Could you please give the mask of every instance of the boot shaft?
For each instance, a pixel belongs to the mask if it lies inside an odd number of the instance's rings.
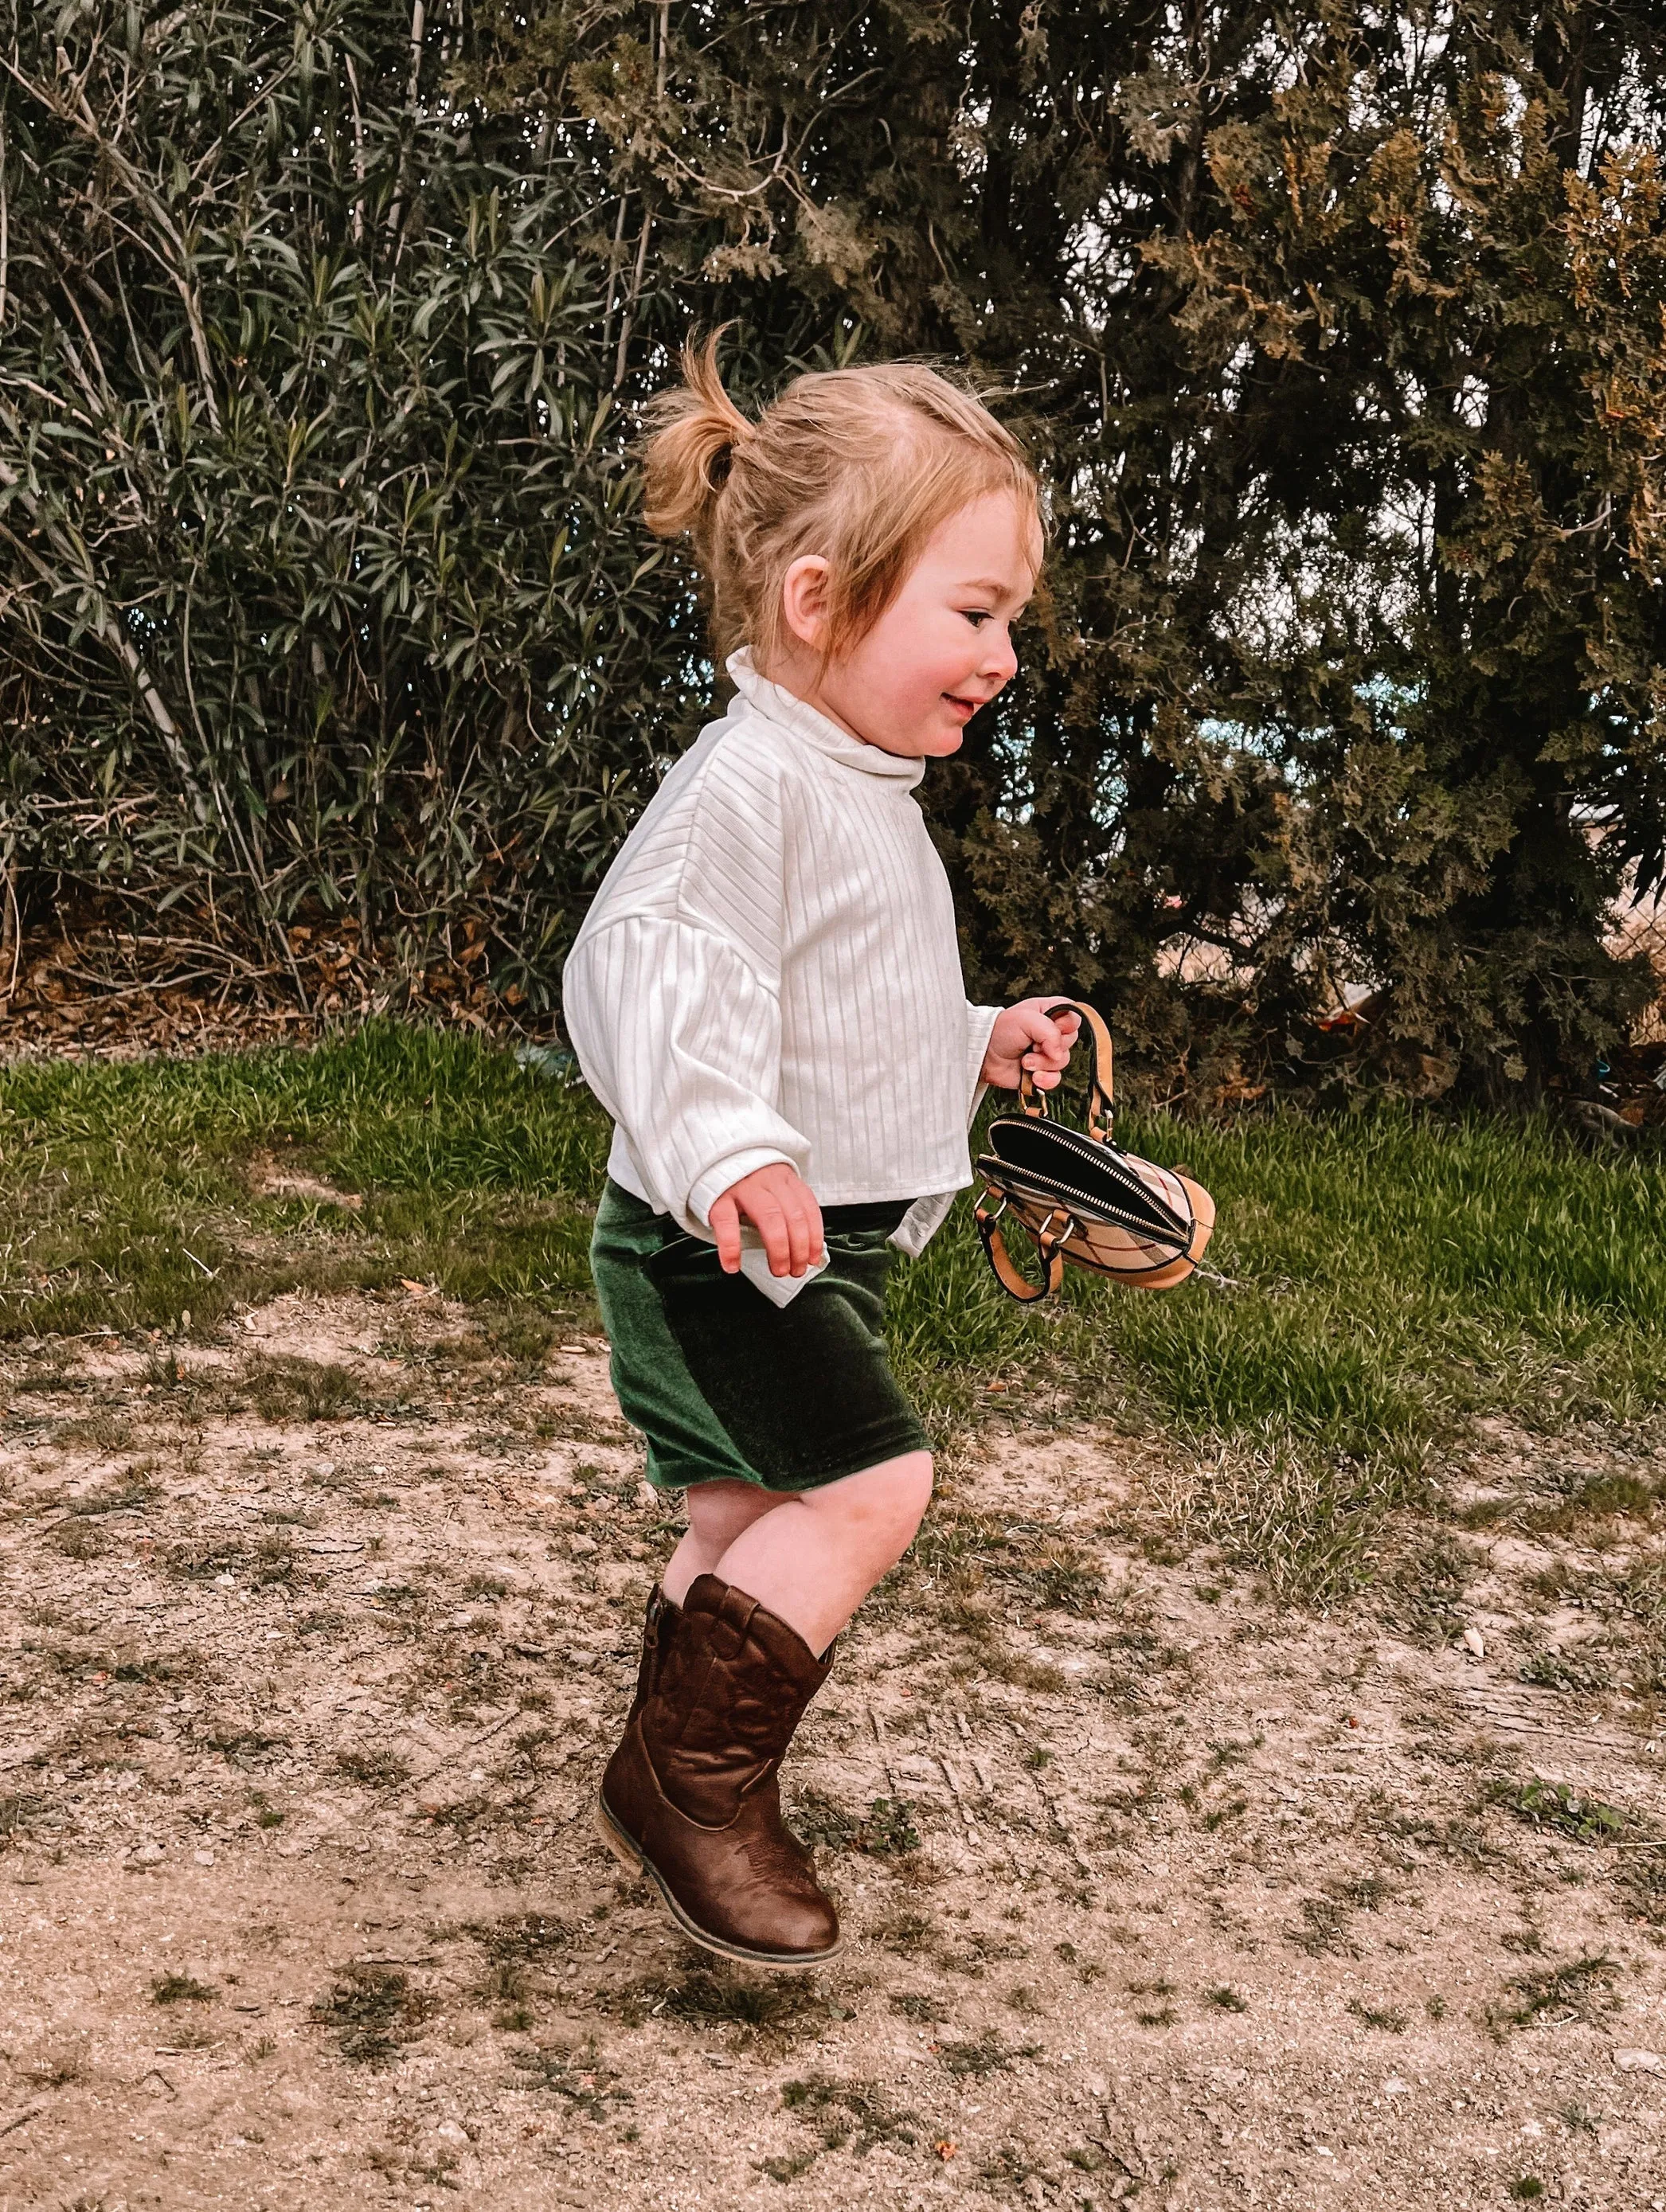
[[[638,1717],[642,1742],[666,1795],[690,1817],[708,1826],[724,1826],[735,1817],[743,1798],[771,1779],[809,1704],[830,1670],[831,1652],[818,1659],[791,1627],[745,1593],[708,1574],[696,1579],[675,1617],[657,1638],[652,1677]]]
[[[626,1725],[637,1717],[653,1691],[665,1650],[669,1647],[681,1609],[665,1595],[662,1585],[655,1584],[647,1604],[636,1688]]]

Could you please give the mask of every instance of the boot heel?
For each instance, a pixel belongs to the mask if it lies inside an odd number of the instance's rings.
[[[640,1876],[644,1870],[641,1856],[618,1827],[607,1810],[605,1802],[599,1792],[593,1804],[592,1814],[593,1825],[599,1837],[619,1862],[633,1875]]]

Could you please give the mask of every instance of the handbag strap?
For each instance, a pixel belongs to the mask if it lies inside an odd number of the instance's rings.
[[[1110,1030],[1100,1013],[1083,1002],[1061,1001],[1044,1009],[1049,1020],[1067,1012],[1076,1012],[1092,1042],[1094,1059],[1090,1081],[1088,1108],[1088,1134],[1101,1143],[1109,1141],[1114,1120],[1113,1076],[1113,1046]],[[1025,1114],[1032,1118],[1049,1119],[1046,1095],[1037,1088],[1029,1070],[1020,1061],[1019,1103]]]
[[[1061,1248],[1065,1236],[1074,1224],[1067,1222],[1065,1232],[1055,1235],[1054,1224],[1059,1217],[1055,1213],[1039,1234],[1029,1231],[1019,1216],[1019,1224],[1034,1235],[1038,1255],[1043,1265],[1043,1277],[1039,1285],[1033,1285],[1025,1279],[1010,1258],[999,1223],[1006,1208],[1004,1201],[993,1208],[980,1200],[976,1208],[976,1225],[988,1260],[1001,1286],[1018,1303],[1034,1303],[1058,1291],[1062,1281],[1065,1262]]]

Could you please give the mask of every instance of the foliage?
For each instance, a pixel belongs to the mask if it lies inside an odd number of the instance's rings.
[[[1607,1842],[1623,1832],[1628,1824],[1625,1814],[1618,1808],[1579,1793],[1566,1784],[1550,1783],[1536,1778],[1524,1785],[1513,1800],[1513,1810],[1532,1824],[1554,1826],[1584,1842]]]
[[[684,293],[767,329],[794,295],[860,327],[865,348],[946,353],[1001,390],[1047,464],[1058,526],[1052,594],[1018,683],[934,786],[976,969],[988,989],[1069,983],[1116,1003],[1124,1030],[1169,1059],[1209,1042],[1170,978],[1187,958],[1273,1039],[1348,978],[1395,988],[1373,1032],[1379,1066],[1432,1092],[1463,1076],[1496,1093],[1584,1068],[1647,988],[1601,948],[1602,911],[1630,864],[1658,882],[1666,806],[1661,541],[1666,234],[1662,228],[1660,21],[1653,10],[1552,0],[1371,9],[1346,0],[1261,9],[902,3],[881,11],[821,0],[785,17],[733,5],[679,19],[656,48],[639,12],[587,66],[581,88],[684,268]]]
[[[1132,1043],[1207,1097],[1290,1058],[1313,1076],[1308,1021],[1348,981],[1382,988],[1362,1065],[1414,1091],[1535,1098],[1553,1079],[1579,1084],[1651,988],[1602,943],[1608,902],[1666,861],[1663,23],[1642,0],[1409,0],[1130,7],[1045,0],[820,0],[673,11],[654,0],[456,0],[410,15],[388,0],[148,8],[110,0],[15,1],[1,109],[11,258],[0,338],[0,707],[11,729],[0,834],[15,861],[162,899],[190,893],[274,933],[310,902],[345,912],[390,952],[483,919],[500,986],[547,997],[589,880],[707,694],[689,577],[633,524],[633,404],[671,374],[670,339],[729,316],[743,392],[812,362],[922,350],[966,363],[1032,442],[1051,482],[1057,551],[1018,681],[930,785],[978,992],[1064,986],[1100,997]]]
[[[367,951],[387,936],[419,957],[467,914],[489,921],[498,988],[548,993],[554,955],[666,746],[687,647],[669,638],[657,560],[623,516],[630,487],[608,426],[638,296],[621,312],[597,243],[607,184],[573,135],[491,130],[431,97],[450,33],[412,52],[408,16],[378,0],[157,8],[68,1],[11,11],[1,118],[9,248],[0,348],[0,836],[13,862],[117,887],[146,908],[206,901],[212,922],[288,950],[283,924],[312,908],[350,917]]]

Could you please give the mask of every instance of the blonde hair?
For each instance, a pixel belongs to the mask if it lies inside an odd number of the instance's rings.
[[[971,392],[925,366],[897,362],[805,374],[793,380],[754,423],[730,400],[716,364],[720,332],[684,349],[684,385],[653,402],[654,432],[646,447],[645,520],[663,538],[688,537],[708,584],[714,645],[721,659],[748,643],[767,669],[785,641],[781,586],[793,561],[812,553],[829,562],[827,659],[856,643],[885,611],[930,537],[945,519],[974,499],[1006,490],[1040,520],[1038,482],[1021,447]]]

